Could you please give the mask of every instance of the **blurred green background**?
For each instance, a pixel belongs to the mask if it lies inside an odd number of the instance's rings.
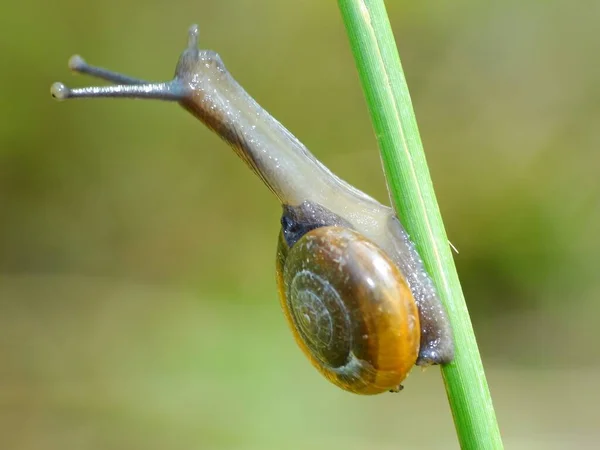
[[[88,61],[148,79],[169,80],[191,23],[200,23],[202,47],[216,49],[239,82],[337,174],[381,200],[387,199],[377,148],[336,1],[113,1],[93,2],[29,0],[4,4],[0,25],[2,104],[0,123],[0,449],[335,449],[458,448],[438,368],[414,371],[401,394],[364,397],[344,393],[322,379],[296,348],[278,307],[274,283],[274,256],[280,209],[270,193],[218,138],[174,104],[117,100],[81,101],[59,104],[50,99],[49,85],[59,80],[76,87],[91,81],[68,73],[67,59],[80,52]],[[479,341],[506,446],[515,449],[597,448],[600,437],[598,303],[599,204],[600,83],[599,2],[510,1],[495,5],[468,0],[448,2],[387,2],[449,237],[459,251],[456,260]]]

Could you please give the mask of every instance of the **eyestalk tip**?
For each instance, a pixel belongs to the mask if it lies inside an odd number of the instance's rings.
[[[189,29],[188,34],[188,49],[196,49],[198,48],[199,40],[199,27],[197,24],[193,24]]]
[[[61,101],[66,100],[70,95],[70,89],[62,83],[58,82],[55,82],[51,87],[51,94],[56,100]]]
[[[74,55],[69,59],[68,64],[68,66],[70,70],[74,71],[78,71],[83,67],[87,65],[84,59],[79,55]]]

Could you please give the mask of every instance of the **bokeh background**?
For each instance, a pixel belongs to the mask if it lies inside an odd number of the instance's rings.
[[[402,394],[360,398],[333,388],[311,368],[295,345],[279,310],[274,284],[274,256],[280,209],[270,193],[221,141],[174,104],[106,99],[58,104],[49,97],[49,84],[59,80],[78,87],[91,81],[68,73],[67,58],[77,52],[92,62],[147,79],[170,79],[190,23],[201,24],[201,46],[217,50],[240,83],[339,175],[381,200],[387,199],[377,148],[336,2],[315,0],[301,2],[177,0],[79,2],[27,0],[4,3],[0,17],[1,82],[0,153],[0,448],[9,450],[60,449],[335,449],[458,448],[438,368],[413,372]],[[599,2],[509,1],[493,5],[474,1],[387,2],[450,241],[460,250],[456,260],[474,323],[507,449],[597,448],[600,437],[598,304],[600,122]]]

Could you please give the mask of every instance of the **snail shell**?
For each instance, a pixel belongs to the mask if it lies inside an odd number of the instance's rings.
[[[356,231],[338,226],[325,226],[308,231],[290,249],[282,232],[279,240],[277,262],[277,279],[281,305],[298,345],[315,367],[329,380],[343,389],[359,394],[374,394],[402,389],[401,383],[415,363],[418,355],[420,338],[419,313],[412,294],[396,264],[379,247]]]

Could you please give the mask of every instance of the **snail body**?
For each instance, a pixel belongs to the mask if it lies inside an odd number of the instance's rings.
[[[267,112],[235,81],[215,52],[198,49],[198,29],[194,25],[189,32],[188,45],[180,57],[174,78],[171,82],[152,83],[86,64],[80,57],[72,57],[69,64],[74,71],[88,74],[115,83],[111,86],[70,89],[57,82],[52,87],[52,95],[58,99],[93,97],[150,98],[177,102],[225,140],[275,195],[283,206],[276,258],[277,282],[281,306],[299,346],[315,367],[328,379],[343,389],[360,395],[400,390],[402,381],[414,365],[444,364],[452,360],[454,352],[451,330],[443,307],[420,258],[393,210],[341,180],[321,163],[282,125]]]

